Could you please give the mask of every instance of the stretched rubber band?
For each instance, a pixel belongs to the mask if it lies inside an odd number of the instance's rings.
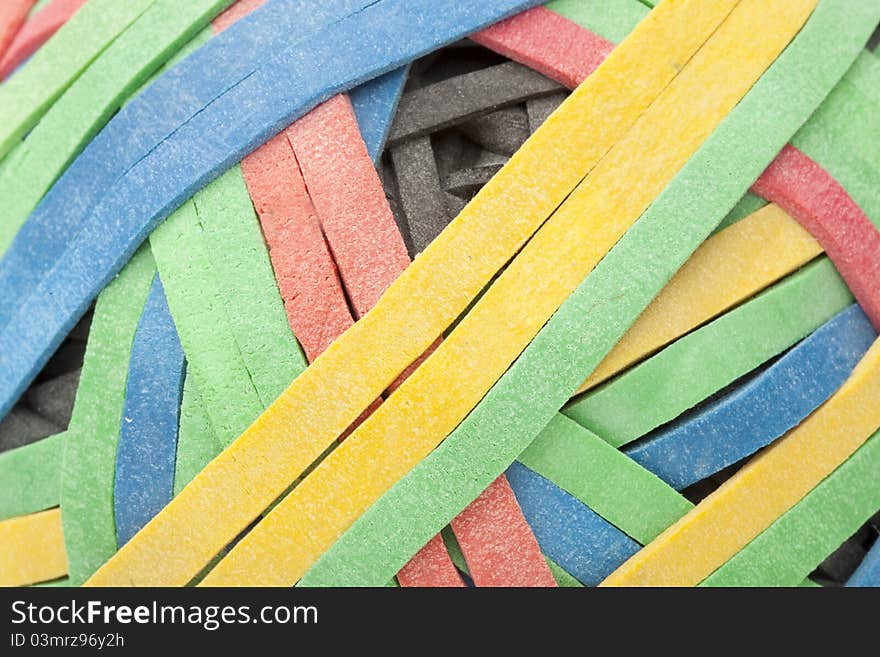
[[[590,136],[570,135],[565,112],[556,112],[557,121],[549,121],[475,199],[465,211],[388,290],[377,307],[336,341],[277,401],[270,421],[260,421],[236,443],[235,449],[217,459],[131,542],[95,581],[111,581],[111,571],[123,572],[146,565],[139,555],[149,542],[164,545],[171,536],[179,537],[177,522],[191,524],[199,509],[224,509],[232,498],[226,490],[264,491],[260,497],[230,507],[223,527],[200,523],[212,536],[194,537],[192,544],[179,545],[182,554],[190,555],[186,571],[170,579],[184,583],[282,491],[290,481],[291,463],[310,464],[409,362],[427,347],[570,190],[610,144]],[[597,121],[619,127],[601,132],[613,141],[634,120],[651,99],[641,87],[637,103],[624,114],[609,113],[603,99],[620,95],[614,81],[618,69],[644,71],[644,48],[656,47],[654,22],[634,34],[630,46],[615,50],[606,62],[606,74],[593,76],[569,102],[570,111],[581,113],[581,106],[596,107]],[[252,486],[239,479],[252,477],[234,463],[238,450],[257,451],[268,454],[285,454],[285,465],[271,473],[262,470]],[[546,160],[567,162],[566,170],[548,178],[544,196],[518,187],[515,181]],[[311,440],[308,452],[303,441],[283,440],[284,450],[276,449],[273,425],[289,428],[298,425]],[[676,73],[659,64],[645,78],[656,81],[658,72],[665,72],[661,85]],[[390,328],[384,318],[387,314],[406,316],[405,326]],[[500,210],[510,210],[513,219],[494,229],[496,216]],[[346,373],[364,348],[370,357],[362,366]],[[347,391],[343,402],[335,393],[332,405],[322,398],[330,389]],[[459,269],[459,263],[471,262],[454,281],[440,273]],[[664,40],[664,53],[672,45],[680,47],[676,40]],[[321,410],[320,425],[311,423],[317,409]],[[148,577],[159,573],[150,566],[142,571]],[[434,281],[428,295],[424,281]],[[325,386],[325,380],[334,380],[334,386]],[[423,546],[436,530],[418,545]]]
[[[580,388],[577,393],[589,390],[695,328],[716,317],[807,263],[822,252],[821,246],[808,234],[782,217],[780,208],[768,206],[756,212],[751,221],[738,223],[708,239],[693,258],[689,259]],[[738,243],[746,246],[745,257],[749,259],[750,267],[740,267],[738,261],[725,257]],[[785,241],[776,241],[771,237],[779,229],[786,237]]]
[[[553,0],[546,4],[546,8],[559,14],[610,41],[616,43],[622,41],[647,14],[652,3],[642,3],[637,0]]]
[[[786,513],[705,580],[700,586],[794,586],[805,579],[840,543],[853,534],[880,506],[880,490],[876,485],[876,474],[880,469],[880,434],[875,434],[847,460]]]
[[[35,0],[7,0],[0,8],[0,57],[5,55],[23,26],[34,4]]]
[[[348,525],[454,429],[570,293],[639,216],[685,162],[781,50],[812,10],[813,2],[776,16],[778,43],[768,39],[745,66],[725,66],[725,91],[714,95],[715,106],[690,115],[681,101],[704,93],[732,41],[742,39],[750,11],[758,11],[747,2],[739,7],[718,7],[717,22],[724,22],[627,134],[611,150],[531,240],[429,359],[341,446],[331,454],[222,559],[202,584],[224,584],[246,580],[293,584]],[[676,148],[665,147],[665,154],[637,172],[631,170],[634,152],[648,150],[677,139]],[[325,519],[323,527],[313,528],[308,516],[317,501],[336,512],[336,527]],[[639,177],[638,190],[623,197],[608,197],[623,175]],[[690,130],[669,135],[663,127],[670,112],[678,112]],[[272,572],[263,572],[259,564],[271,554]],[[297,535],[295,547],[283,537]],[[384,463],[380,472],[368,464]],[[473,354],[479,343],[480,357]]]
[[[67,22],[44,47],[39,50],[21,70],[0,88],[0,160],[34,126],[49,107],[77,78],[85,68],[146,10],[156,0],[138,0],[122,3],[111,0],[93,0]]]
[[[65,23],[82,7],[86,0],[55,0],[51,4],[43,8],[34,7],[39,11],[33,13],[11,43],[7,51],[0,58],[0,80],[4,79],[35,52]]]
[[[846,583],[846,587],[876,587],[880,586],[880,541],[875,541],[874,545],[865,557],[862,562]]]
[[[0,454],[0,520],[7,519],[49,509],[59,505],[64,444],[67,437],[63,432],[31,444]]]
[[[459,588],[465,586],[450,557],[441,535],[437,534],[419,551],[415,558],[411,559],[400,571],[396,577],[402,586],[413,587],[455,587]]]
[[[61,173],[121,105],[124,100],[176,51],[199,31],[219,9],[228,4],[230,0],[199,0],[183,3],[172,0],[155,0],[142,15],[120,34],[58,99],[19,146],[7,156],[0,174],[0,194],[7,200],[0,232],[0,255],[4,252],[17,231]],[[15,272],[28,266],[28,261],[4,262],[2,285],[16,286]],[[0,321],[4,322],[9,318],[5,312],[0,315]]]
[[[667,427],[626,450],[627,455],[677,489],[682,489],[754,453],[797,425],[838,389],[876,338],[876,334],[858,306],[852,306],[828,322],[757,377],[739,386],[692,415],[684,415]],[[832,266],[825,260],[825,271]]]
[[[802,122],[806,120],[859,52],[856,44],[880,9],[840,2],[821,3],[799,34],[636,225],[626,234],[578,290],[566,302],[465,421],[446,440],[357,521],[303,579],[301,584],[316,585],[381,583],[513,461],[550,420],[584,375],[593,369],[675,271],[738,200]],[[798,94],[795,103],[785,90],[792,85],[812,92]],[[833,48],[828,48],[828,33],[841,35]],[[585,323],[583,318],[594,313],[602,322]],[[381,544],[381,555],[373,548]]]
[[[63,257],[17,312],[17,317],[4,328],[0,341],[18,342],[15,337],[27,330],[29,343],[2,351],[5,366],[0,384],[0,411],[5,411],[23,386],[27,384],[69,323],[83,312],[88,298],[93,297],[158,220],[219,173],[316,103],[361,81],[384,73],[427,51],[528,5],[532,0],[495,0],[475,6],[455,3],[450,6],[417,0],[382,0],[335,22],[276,55],[267,65],[246,75],[218,100],[180,125],[178,130],[141,155],[91,214]],[[380,39],[384,47],[373,49],[357,40],[341,39],[342,43],[359,50],[348,55],[329,45],[335,36],[353,31]],[[406,22],[409,27],[390,43],[383,35],[392,23]],[[298,94],[274,82],[280,77],[299,80]],[[115,135],[114,126],[125,125],[122,111],[103,133]],[[223,34],[220,39],[263,11],[258,10]],[[436,15],[438,20],[410,21],[412,16]],[[140,109],[142,96],[128,107],[133,109],[129,117]],[[51,297],[56,302],[48,314],[45,300]],[[108,214],[129,219],[109,221],[104,215]],[[293,74],[292,70],[313,72],[316,76]],[[302,60],[303,56],[318,58],[313,65]],[[193,62],[195,54],[179,66]],[[312,21],[319,11],[308,14]],[[40,317],[36,326],[30,320]],[[326,61],[336,64],[328,69]]]
[[[729,559],[792,507],[859,448],[880,426],[880,408],[873,402],[880,393],[880,341],[871,348],[842,387],[821,407],[797,427],[754,459],[687,515],[624,564],[602,583],[607,586],[664,585],[696,585]],[[689,548],[694,545],[702,546],[698,554]]]
[[[178,430],[178,441],[175,467],[173,492],[176,496],[223,448],[222,444],[218,441],[205,409],[204,404],[191,375],[186,375],[184,383],[180,412],[180,420]]]
[[[53,580],[64,576],[67,572],[67,563],[64,550],[60,510],[56,508],[26,516],[0,521],[0,545],[4,546],[0,554],[0,586],[23,586]]]
[[[847,283],[862,308],[876,327],[880,328],[880,233],[840,184],[835,181],[828,173],[806,155],[788,144],[752,187],[754,192],[782,206],[788,211],[817,238]]]
[[[117,446],[123,411],[130,353],[136,329],[156,270],[149,249],[145,248],[136,254],[116,279],[100,296],[96,306],[72,419],[67,435],[61,480],[61,500],[65,547],[68,556],[70,584],[75,586],[80,584],[117,550],[113,502],[113,494]]]
[[[562,412],[618,448],[670,420],[792,345],[844,307],[851,298],[842,283],[827,291],[832,294],[803,307],[799,304],[807,299],[799,297],[791,315],[781,313],[762,318],[761,323],[749,323],[756,315],[733,311],[691,333],[603,386],[592,390],[568,404]],[[732,263],[754,275],[759,275],[762,259],[771,252],[777,257],[775,268],[783,264],[800,264],[821,252],[821,248],[799,224],[773,205],[768,211],[759,211],[703,244],[678,274],[680,281],[710,286],[722,272],[732,273]],[[753,313],[759,312],[756,305],[747,304]],[[707,267],[711,261],[719,267]]]
[[[131,361],[126,386],[126,396],[117,449],[114,494],[114,507],[118,546],[126,543],[142,526],[168,503],[172,497],[181,397],[185,367],[184,356],[158,274],[154,279],[135,334],[131,352]]]

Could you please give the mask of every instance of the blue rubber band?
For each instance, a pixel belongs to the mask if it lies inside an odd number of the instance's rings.
[[[597,514],[587,506],[540,475],[518,462],[514,462],[507,470],[506,475],[524,515],[538,542],[542,552],[585,585],[596,586],[627,559],[641,549],[641,545]]]
[[[799,423],[832,395],[845,381],[877,336],[871,324],[858,305],[854,304],[827,322],[762,373],[704,407],[684,415],[624,450],[629,457],[678,490],[697,482],[750,455],[772,442]]]
[[[117,543],[120,548],[172,499],[180,409],[185,365],[184,356],[159,278],[156,274],[134,338],[126,388],[126,395],[117,453],[114,494],[114,510],[117,532]]]
[[[408,65],[377,78],[352,90],[350,96],[361,133],[372,161],[377,163],[382,154],[398,104],[408,77],[409,69]]]
[[[179,117],[178,101],[185,76],[202,49],[164,75],[112,121],[96,139],[112,161],[133,163],[82,223],[79,232],[39,285],[15,286],[10,299],[14,314],[0,335],[0,416],[6,413],[90,303],[157,224],[196,191],[311,108],[335,94],[390,71],[430,51],[535,4],[537,0],[494,0],[477,4],[423,0],[382,0],[318,30],[228,86],[229,90],[186,119],[166,138],[150,142],[122,126],[148,124],[154,107]],[[149,94],[171,73],[176,80],[172,94]],[[88,179],[77,160],[68,172],[71,178]],[[310,18],[319,12],[310,5]]]
[[[859,566],[850,577],[845,584],[846,587],[880,587],[880,538],[878,538]]]

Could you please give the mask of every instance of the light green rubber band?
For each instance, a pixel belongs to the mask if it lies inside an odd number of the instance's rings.
[[[108,46],[156,0],[129,0],[123,3],[116,0],[90,0],[63,26],[6,82],[0,86],[0,160],[4,157],[29,130],[36,124],[51,105]]]
[[[30,134],[8,154],[0,167],[0,198],[4,199],[4,214],[0,227],[0,255],[5,252],[18,230],[61,174],[129,96],[175,52],[232,0],[154,0],[153,4],[110,45],[80,76],[48,110]]]
[[[0,521],[52,508],[59,505],[61,470],[66,433],[60,433],[15,449],[0,453]]]
[[[180,415],[176,460],[175,464],[174,495],[179,493],[222,449],[215,435],[200,395],[196,387],[193,377],[187,374],[184,384]]]
[[[61,509],[70,584],[78,586],[117,551],[113,497],[117,446],[123,410],[131,346],[155,273],[155,267],[149,248],[144,245],[122,271],[105,289],[98,298],[72,417],[67,433],[61,481]]]
[[[553,0],[544,6],[549,9],[576,23],[609,41],[616,44],[623,40],[649,12],[649,8],[635,0]]]
[[[659,353],[598,388],[579,397],[564,408],[563,413],[615,447],[621,447],[676,417],[795,344],[852,303],[852,294],[829,260],[823,257],[749,301],[671,344]]]
[[[795,505],[704,581],[700,586],[796,586],[880,508],[880,486],[877,481],[880,470],[880,432],[877,432],[846,461]]]

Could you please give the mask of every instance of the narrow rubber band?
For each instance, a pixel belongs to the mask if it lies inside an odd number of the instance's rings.
[[[92,137],[100,130],[127,97],[136,89],[177,50],[188,41],[230,0],[199,0],[183,3],[173,0],[154,0],[151,5],[92,62],[47,111],[23,142],[7,155],[0,172],[0,195],[8,199],[0,232],[0,255],[4,252],[16,233],[58,177]],[[11,284],[6,277],[0,285],[15,285],[14,270],[28,266],[28,262],[4,262],[3,274],[13,277]],[[0,315],[0,323],[5,323],[8,318],[5,312]]]
[[[556,581],[542,555],[538,543],[520,509],[510,485],[505,477],[501,475],[450,523],[469,566],[470,576],[476,586],[529,586],[556,587]]]
[[[191,524],[198,513],[227,506],[232,498],[226,490],[266,491],[246,504],[240,502],[230,509],[223,527],[195,522],[208,533],[178,547],[190,562],[184,571],[166,580],[185,583],[279,494],[290,483],[290,472],[307,466],[339,435],[394,377],[432,342],[574,186],[610,144],[593,136],[569,135],[566,112],[556,112],[557,120],[548,122],[475,199],[462,214],[389,289],[374,309],[328,349],[278,400],[269,419],[264,418],[241,437],[234,449],[217,458],[209,467],[111,561],[96,582],[115,580],[114,571],[125,579],[136,569],[149,578],[160,573],[142,560],[141,554],[154,553],[147,544],[167,545],[173,535],[179,543],[178,523]],[[629,46],[617,49],[606,62],[604,75],[599,70],[569,101],[569,112],[581,114],[581,106],[594,107],[598,122],[618,126],[617,131],[602,131],[611,142],[633,122],[652,98],[639,88],[639,102],[625,115],[606,112],[605,97],[618,97],[617,71],[646,70],[642,57],[656,47],[654,21],[634,33]],[[285,454],[285,464],[272,474],[262,470],[252,484],[243,485],[252,476],[234,464],[239,451]],[[520,188],[515,182],[546,160],[567,162],[564,173],[548,177],[544,196]],[[302,435],[312,438],[307,452],[305,441],[284,441],[283,451],[273,426],[301,426]],[[653,91],[676,73],[657,63],[655,69],[649,66],[645,78],[657,81],[657,72],[666,72]],[[322,399],[329,389],[347,391],[342,401],[335,393],[333,405]],[[510,211],[513,220],[491,229],[501,211]],[[406,318],[405,326],[391,327],[386,319],[399,314]],[[463,274],[449,280],[444,272],[459,270],[464,262],[471,262]],[[350,366],[363,360],[362,353],[371,355],[361,370]],[[429,294],[424,282],[433,281]]]
[[[0,454],[0,520],[28,514],[58,506],[60,498],[61,472],[66,435],[61,433]]]
[[[55,0],[51,4],[33,14],[15,37],[5,54],[0,57],[0,80],[3,80],[35,52],[65,23],[82,7],[86,0]]]
[[[603,159],[529,242],[430,358],[352,435],[352,439],[333,452],[220,561],[202,583],[216,585],[249,580],[293,584],[358,516],[455,428],[564,300],[645,209],[777,55],[816,4],[811,1],[775,16],[776,35],[756,49],[747,64],[727,67],[723,53],[743,36],[750,13],[758,10],[747,0],[739,6],[718,6],[714,21],[722,24],[639,120]],[[725,89],[713,96],[714,107],[689,114],[682,100],[706,93],[717,67],[725,67]],[[665,155],[635,172],[632,154],[658,147],[666,143]],[[319,500],[323,509],[335,508],[337,526],[325,519],[323,527],[313,527],[309,517]],[[609,194],[624,176],[640,180],[637,190],[623,197]],[[666,116],[676,111],[690,130],[669,134]],[[273,563],[272,573],[260,571],[267,558]],[[297,535],[295,547],[283,537]],[[473,356],[478,343],[481,357]],[[376,473],[375,463],[386,464]]]
[[[56,508],[26,516],[0,521],[0,545],[4,546],[0,554],[0,586],[23,586],[57,579],[67,574],[67,562],[64,549],[60,510]]]
[[[0,57],[5,56],[10,47],[23,26],[34,4],[35,0],[7,0],[0,8]]]
[[[145,248],[136,254],[115,280],[101,294],[96,305],[73,414],[67,435],[61,482],[61,502],[65,544],[68,557],[70,584],[76,586],[86,580],[99,566],[116,552],[117,546],[113,504],[113,493],[117,445],[122,418],[130,353],[136,329],[156,270],[149,249]]]
[[[95,208],[61,260],[19,308],[17,317],[4,328],[0,340],[17,343],[15,348],[0,349],[6,367],[0,370],[0,411],[4,411],[32,378],[70,322],[83,313],[87,304],[158,221],[208,181],[321,100],[399,66],[425,52],[532,4],[535,0],[494,0],[474,5],[434,3],[423,0],[381,0],[352,13],[325,17],[332,25],[279,52],[270,62],[227,88],[221,99],[191,117],[172,134],[148,148],[146,156],[127,140],[126,156],[139,151],[133,165]],[[141,97],[113,120],[103,133],[107,138],[142,108]],[[358,40],[335,38],[352,31],[381,40],[382,47],[374,49]],[[382,36],[390,24],[406,21],[407,29],[391,42]],[[299,80],[298,94],[274,82],[280,77]],[[219,40],[264,10],[257,11],[215,39]],[[25,348],[15,338],[26,330],[30,338]],[[409,21],[413,15],[438,17],[434,20]],[[347,54],[338,50],[339,43],[358,50]],[[180,69],[196,60],[195,54],[175,68]],[[50,313],[44,304],[49,297],[55,301]],[[301,75],[293,71],[309,71],[317,76]],[[304,62],[303,57],[316,57],[315,63]],[[108,213],[118,219],[111,221],[104,216]],[[311,9],[310,19],[320,13]],[[129,158],[122,155],[116,159],[123,162]],[[158,80],[148,90],[157,89]]]
[[[579,24],[613,43],[620,43],[648,13],[651,5],[634,0],[553,0],[546,4],[546,8],[559,14],[574,22]]]
[[[822,245],[875,327],[880,328],[880,232],[852,199],[843,187],[819,165],[793,146],[787,145],[752,187],[754,192],[782,206],[813,234]]]
[[[739,386],[692,415],[685,415],[652,436],[626,450],[627,455],[677,489],[682,489],[756,452],[798,424],[833,394],[845,380],[877,336],[858,306],[852,306],[828,322],[757,377]],[[832,266],[825,260],[825,270]]]
[[[801,322],[788,320],[786,315],[774,315],[757,325],[741,320],[734,330],[727,327],[740,316],[735,310],[685,336],[602,387],[589,391],[566,406],[562,412],[616,447],[630,442],[672,419],[788,347],[843,308],[839,297],[852,298],[843,292],[801,312],[799,305],[794,314]],[[663,304],[663,309],[670,311],[674,305],[666,303],[665,295],[674,291],[673,285],[698,289],[719,290],[713,283],[730,273],[730,280],[735,286],[738,271],[748,271],[747,277],[775,278],[785,264],[793,269],[819,254],[822,248],[798,223],[775,206],[768,206],[705,242],[642,316],[656,320],[656,325],[669,325],[678,317],[691,318],[678,306],[676,313],[663,313],[664,322],[651,314],[653,306]],[[803,324],[816,316],[820,318],[792,335],[792,325]],[[769,271],[760,264],[772,252],[774,259]],[[699,307],[699,298],[686,297],[691,308]],[[714,309],[703,306],[700,314],[705,316]]]
[[[876,587],[880,586],[880,541],[876,541],[859,566],[846,583],[846,587]]]
[[[222,445],[217,439],[192,375],[186,374],[181,402],[177,452],[175,462],[174,485],[173,494],[177,495],[222,449]]]
[[[86,67],[156,0],[134,0],[122,4],[114,0],[91,0],[83,10],[78,12],[27,63],[21,70],[0,88],[0,160],[34,126],[52,103],[73,83]]]
[[[603,581],[604,586],[667,585],[685,586],[698,584],[792,507],[859,448],[880,426],[880,407],[874,402],[880,394],[880,341],[871,348],[842,387],[821,407],[797,427],[746,465],[712,495]],[[701,545],[701,551],[694,553],[692,545]]]
[[[158,274],[154,278],[134,337],[126,386],[126,394],[117,450],[114,489],[114,510],[118,545],[123,545],[151,518],[171,500],[173,489],[180,406],[185,366],[184,356]]]
[[[696,254],[686,262],[614,348],[578,390],[578,394],[591,389],[670,343],[689,331],[718,316],[804,265],[822,252],[821,245],[801,228],[782,218],[783,213],[778,207],[767,206],[745,220],[709,238]],[[735,243],[747,247],[741,255],[749,260],[749,267],[740,267],[737,261],[724,256],[735,249]],[[776,230],[787,238],[783,241],[773,240]]]
[[[824,1],[794,40],[637,224],[626,234],[579,289],[566,302],[465,421],[446,440],[357,521],[300,583],[310,585],[381,583],[513,461],[552,418],[581,380],[595,367],[677,269],[739,199],[793,133],[807,119],[857,55],[859,41],[880,14],[880,8]],[[596,313],[600,307],[601,322],[585,323],[583,318]],[[829,48],[828,34],[833,30],[841,39]],[[786,91],[792,85],[805,91],[793,97]],[[380,543],[384,547],[379,555],[372,548]],[[645,252],[654,255],[645,265]]]
[[[705,580],[700,586],[796,586],[880,507],[880,487],[876,487],[876,475],[880,468],[880,434],[875,434],[849,458],[793,507]]]

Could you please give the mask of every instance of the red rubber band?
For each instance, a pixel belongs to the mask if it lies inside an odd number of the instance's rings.
[[[0,6],[0,55],[5,55],[10,46],[24,24],[30,11],[37,0],[5,0]]]
[[[8,49],[0,60],[0,79],[4,79],[36,51],[85,4],[86,0],[54,0],[25,23],[13,40]]]
[[[469,567],[472,579],[477,586],[506,586],[553,587],[557,585],[528,524],[525,519],[506,478],[502,475],[453,520],[451,525]]]
[[[816,238],[837,268],[875,328],[880,329],[880,233],[867,216],[839,183],[817,163],[794,146],[787,145],[751,188],[754,193],[782,207]]]
[[[543,7],[537,7],[498,23],[471,36],[473,41],[535,70],[569,88],[575,88],[601,64],[614,47],[612,43],[556,13]]]
[[[408,587],[464,587],[464,584],[452,561],[440,535],[436,535],[398,573],[397,578],[401,586]]]

